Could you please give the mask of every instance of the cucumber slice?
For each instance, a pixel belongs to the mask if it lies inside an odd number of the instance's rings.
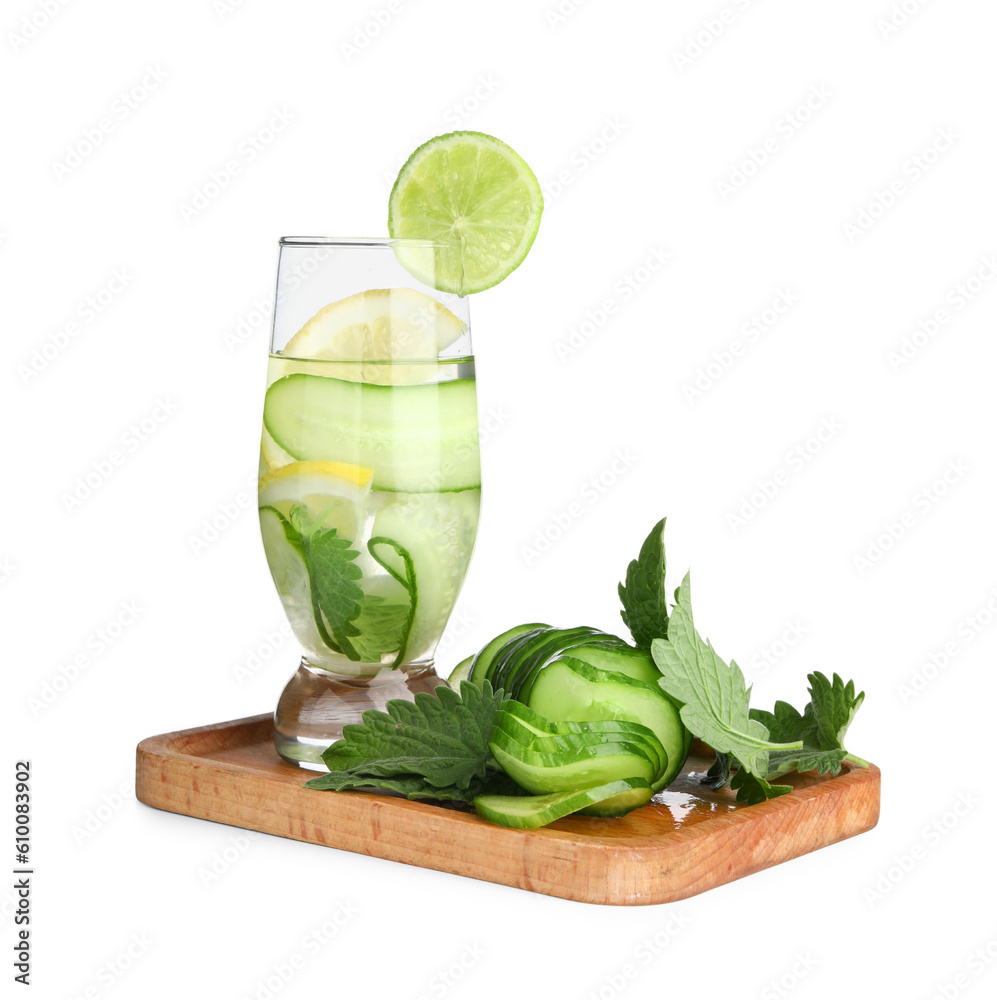
[[[640,723],[651,729],[662,743],[668,758],[668,769],[652,783],[655,792],[668,785],[679,772],[686,758],[686,731],[675,706],[658,687],[649,685],[621,673],[599,670],[568,655],[548,665],[537,675],[528,699],[528,705],[542,716],[553,721],[593,722],[608,719],[617,719]]]
[[[514,638],[526,632],[551,627],[543,623],[529,623],[516,626],[497,636],[484,646],[474,657],[468,678],[473,683],[480,688],[490,668],[492,661],[497,653],[503,646]]]
[[[474,801],[475,810],[483,818],[506,827],[518,829],[536,829],[570,814],[606,803],[614,799],[622,802],[622,795],[632,794],[637,806],[646,803],[653,793],[647,782],[636,778],[629,778],[582,790],[535,796],[509,796],[487,795],[477,797]]]
[[[430,494],[391,494],[382,496],[380,506],[374,517],[371,532],[373,545],[376,539],[388,540],[407,553],[413,564],[416,604],[403,662],[423,661],[432,655],[449,619],[464,580],[472,553],[478,518],[480,494],[476,490],[456,493]],[[406,567],[400,553],[390,544],[378,544],[377,559],[399,579],[406,579]]]
[[[524,747],[497,728],[488,744],[496,760],[509,777],[527,791],[537,794],[591,787],[623,778],[638,777],[650,783],[654,775],[655,765],[639,745],[626,742],[602,742],[592,745],[579,745],[568,751],[552,754],[538,753]]]
[[[601,817],[619,817],[647,804],[652,798],[654,793],[651,787],[638,786],[621,792],[609,798],[589,806],[581,811],[581,815]]]
[[[584,644],[572,650],[571,655],[595,668],[622,673],[644,683],[656,686],[661,678],[661,674],[649,653],[622,643],[618,646],[598,644]]]
[[[549,626],[542,626],[514,637],[500,648],[492,659],[486,675],[496,691],[501,687],[501,680],[505,673],[505,666],[520,650],[527,646],[536,638],[551,630]]]
[[[511,696],[521,701],[525,701],[537,673],[559,656],[576,645],[593,640],[597,637],[611,637],[597,629],[584,626],[570,629],[553,629],[543,641],[532,644],[530,648],[517,658],[515,663],[510,665],[508,690]]]
[[[299,460],[330,460],[374,469],[372,487],[376,490],[422,493],[475,489],[481,486],[475,384],[473,378],[415,385],[378,385],[299,373],[285,376],[270,384],[264,403],[264,427],[280,449]]]
[[[329,649],[324,642],[315,624],[308,568],[300,551],[288,539],[285,529],[286,520],[275,507],[265,506],[258,510],[265,554],[276,588],[294,635],[312,661],[321,665],[329,656]]]
[[[548,753],[555,751],[558,744],[554,742],[557,738],[570,736],[590,742],[630,742],[641,745],[655,766],[655,780],[665,774],[668,762],[666,751],[654,733],[644,725],[618,720],[580,723],[576,722],[564,722],[552,723],[521,703],[511,700],[504,703],[498,712],[496,725],[512,738],[530,749]]]
[[[531,669],[534,664],[544,663],[572,644],[573,640],[580,640],[590,636],[599,630],[584,627],[571,629],[555,628],[549,629],[518,648],[516,653],[503,661],[501,677],[495,674],[503,689],[509,693],[510,697],[515,698],[520,676]]]
[[[468,679],[469,671],[473,660],[473,656],[467,658],[459,663],[458,665],[448,677],[448,685],[455,690],[459,690],[460,682]]]
[[[538,735],[511,718],[501,724],[502,732],[532,754],[553,758],[561,758],[587,753],[589,748],[613,744],[628,744],[634,746],[649,759],[652,765],[652,773],[648,780],[652,782],[665,773],[667,766],[667,757],[656,737],[648,731],[648,739],[639,733],[618,732],[609,734],[597,731],[561,734]]]

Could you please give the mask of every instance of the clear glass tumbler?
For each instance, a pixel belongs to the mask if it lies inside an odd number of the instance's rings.
[[[260,524],[268,564],[293,632],[304,650],[300,665],[283,691],[275,713],[274,742],[281,757],[306,767],[322,768],[320,753],[366,710],[443,684],[434,669],[434,655],[466,575],[477,529],[480,498],[480,463],[474,370],[466,297],[440,292],[412,276],[402,259],[421,275],[432,275],[432,262],[451,248],[422,241],[288,237],[281,240],[262,436],[259,487]]]

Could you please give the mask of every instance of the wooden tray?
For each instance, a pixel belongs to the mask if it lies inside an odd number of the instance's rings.
[[[568,817],[537,831],[503,829],[466,812],[369,792],[320,792],[302,787],[312,774],[280,760],[271,743],[272,715],[259,716],[147,738],[137,747],[137,799],[157,808],[276,835],[526,889],[578,901],[608,904],[655,904],[683,899],[869,830],[878,823],[881,773],[877,767],[845,769],[835,779],[796,774],[781,780],[795,785],[793,792],[760,805],[737,806],[729,789],[713,794],[697,782],[713,758],[705,747],[696,744],[681,776],[649,805],[618,819]]]

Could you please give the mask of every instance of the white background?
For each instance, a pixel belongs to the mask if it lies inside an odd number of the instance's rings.
[[[13,0],[2,10],[5,151],[0,219],[4,320],[2,590],[7,769],[23,755],[34,761],[34,988],[42,997],[265,997],[276,967],[306,957],[279,997],[527,997],[796,996],[993,996],[997,937],[992,908],[973,905],[993,890],[990,779],[997,637],[993,449],[997,218],[993,43],[997,9],[985,0],[908,1],[889,31],[890,0],[588,3],[508,1],[498,5],[419,0],[137,4],[111,0],[57,6]],[[620,629],[614,586],[651,525],[665,513],[674,582],[692,564],[699,627],[755,681],[756,704],[803,700],[808,669],[853,675],[868,694],[850,744],[883,768],[883,817],[876,831],[672,907],[597,908],[270,837],[240,841],[236,830],[144,808],[131,795],[134,744],[148,735],[270,710],[297,660],[293,642],[266,645],[284,620],[265,566],[252,499],[277,238],[284,234],[384,235],[389,184],[404,157],[428,136],[465,126],[507,139],[534,167],[548,196],[540,234],[524,267],[471,304],[484,431],[484,507],[475,557],[440,665],[444,672],[500,630],[525,619]],[[344,903],[357,912],[315,955],[303,941]],[[117,450],[125,457],[82,503],[67,505],[75,486]],[[744,330],[780,293],[793,304],[760,334]],[[99,636],[131,604],[140,610],[102,652]],[[11,891],[0,890],[5,956],[12,942]],[[640,942],[670,929],[667,948],[646,963]],[[917,332],[939,308],[947,311],[933,338]],[[451,987],[440,977],[464,955],[468,967]],[[669,262],[652,274],[638,269],[657,250]],[[208,546],[195,546],[211,520],[223,526]]]

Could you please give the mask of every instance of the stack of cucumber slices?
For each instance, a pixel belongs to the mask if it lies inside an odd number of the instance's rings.
[[[510,696],[501,709],[489,747],[500,766],[529,796],[479,796],[474,804],[481,815],[503,825],[531,829],[573,812],[615,817],[645,804],[676,777],[688,755],[692,737],[680,719],[679,708],[658,685],[661,674],[650,655],[615,636],[587,626],[565,629],[529,622],[506,631],[458,666],[449,679],[452,686],[466,679],[479,688],[486,682]]]

